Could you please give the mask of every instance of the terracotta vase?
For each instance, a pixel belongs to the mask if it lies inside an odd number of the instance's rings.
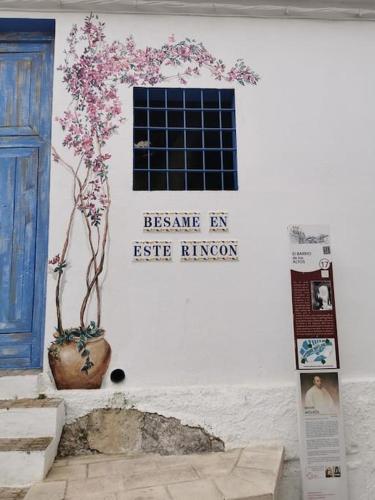
[[[87,348],[90,352],[90,360],[95,364],[86,372],[80,370],[86,361],[77,350],[77,346],[75,341],[70,342],[58,347],[56,352],[49,352],[49,363],[56,385],[57,389],[100,389],[103,377],[107,371],[111,355],[111,348],[108,342],[102,337],[87,340]]]

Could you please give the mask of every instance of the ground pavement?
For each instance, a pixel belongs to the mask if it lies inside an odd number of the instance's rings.
[[[283,448],[275,444],[270,444],[207,454],[175,456],[145,455],[138,456],[112,455],[94,455],[57,459],[46,479],[42,482],[33,485],[26,494],[25,500],[189,500],[276,500],[277,484],[281,472],[283,457]],[[0,500],[18,500],[24,497],[25,490],[8,490],[8,497],[4,489],[0,491]]]

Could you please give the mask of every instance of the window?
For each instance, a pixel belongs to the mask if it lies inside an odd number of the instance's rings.
[[[144,88],[134,87],[134,133],[133,137],[134,157],[133,190],[237,190],[237,169],[234,90],[229,89],[153,88]]]

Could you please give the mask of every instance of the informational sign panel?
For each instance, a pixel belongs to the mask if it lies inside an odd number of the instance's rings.
[[[339,352],[338,348],[332,260],[329,230],[329,226],[299,226],[295,225],[289,227],[289,234],[291,250],[291,278],[294,330],[296,365],[297,369],[334,369],[339,368]]]
[[[291,252],[291,278],[294,336],[294,346],[296,359],[298,394],[298,408],[301,468],[304,500],[348,500],[345,455],[345,447],[340,397],[339,372],[339,356],[331,247],[329,227],[324,225],[293,225],[288,228]]]
[[[300,455],[304,500],[348,500],[343,423],[340,400],[339,376],[337,371],[321,371],[315,372],[309,371],[307,372],[298,372],[298,390],[300,449]]]

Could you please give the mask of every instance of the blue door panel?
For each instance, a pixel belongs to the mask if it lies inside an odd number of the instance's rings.
[[[2,211],[7,216],[0,218],[0,345],[2,335],[7,333],[26,332],[31,332],[32,328],[33,301],[34,295],[34,274],[36,231],[37,186],[38,160],[38,150],[34,148],[0,149],[0,175],[3,180],[0,185],[0,199],[2,203]]]
[[[7,334],[0,337],[1,341],[0,345],[3,346],[21,344],[32,344],[32,332],[24,332],[20,333],[7,333]]]
[[[41,53],[12,53],[2,52],[0,48],[0,136],[23,135],[37,135],[39,132],[39,117],[41,101],[41,85],[40,76],[43,57]]]
[[[0,357],[0,370],[7,370],[16,368],[19,369],[28,369],[30,368],[30,364],[29,357]]]
[[[1,346],[0,344],[0,357],[3,358],[11,358],[20,357],[28,359],[30,358],[31,350],[31,345],[20,345],[22,346],[14,345],[9,345]]]
[[[19,369],[38,368],[42,366],[42,350],[44,331],[49,191],[50,139],[52,96],[53,44],[50,36],[35,35],[35,42],[32,34],[0,33],[0,245],[0,369]]]

